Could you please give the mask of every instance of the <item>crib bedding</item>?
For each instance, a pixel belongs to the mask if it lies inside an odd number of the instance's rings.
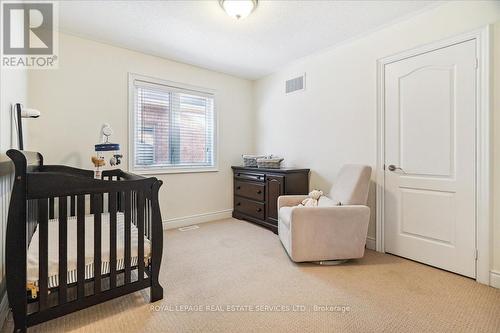
[[[59,236],[58,231],[59,227],[59,223],[58,219],[49,219],[48,224],[48,287],[53,288],[59,286],[59,250],[58,243]],[[77,282],[77,220],[75,216],[68,217],[67,224],[67,282],[68,284]],[[90,214],[85,216],[85,279],[93,278],[94,274],[94,244],[93,240],[94,236],[94,215]],[[39,232],[38,227],[33,236],[29,246],[27,258],[27,282],[38,285],[39,273]],[[102,213],[101,221],[101,274],[106,274],[110,272],[110,213]],[[124,237],[125,233],[124,214],[118,211],[117,216],[117,224],[116,228],[117,236],[116,242],[117,246],[116,256],[117,264],[117,270],[124,269],[125,264],[124,255]],[[136,266],[138,261],[138,230],[132,222],[131,227],[131,267]],[[151,243],[145,236],[144,245],[144,260],[149,260],[151,256]]]

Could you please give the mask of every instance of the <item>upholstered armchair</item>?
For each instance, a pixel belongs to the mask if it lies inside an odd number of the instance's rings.
[[[370,212],[370,208],[366,206],[371,175],[371,167],[362,165],[345,165],[341,170],[328,196],[321,196],[316,207],[296,207],[308,196],[300,195],[279,196],[278,201],[279,218],[278,225],[279,237],[291,259],[296,262],[306,262],[311,261],[323,263],[363,257],[366,241]]]

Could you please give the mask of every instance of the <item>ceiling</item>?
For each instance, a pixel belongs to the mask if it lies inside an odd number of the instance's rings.
[[[256,79],[271,73],[294,60],[333,46],[369,32],[435,5],[435,1],[309,1],[260,0],[257,8],[249,17],[238,21],[226,15],[216,1],[194,1],[60,1],[60,26],[62,31],[95,40],[245,78]]]

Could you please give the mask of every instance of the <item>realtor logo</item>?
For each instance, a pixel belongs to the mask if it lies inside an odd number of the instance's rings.
[[[57,56],[55,52],[57,35],[56,23],[57,19],[55,11],[56,3],[50,2],[4,2],[2,5],[2,67],[29,68],[56,68]]]

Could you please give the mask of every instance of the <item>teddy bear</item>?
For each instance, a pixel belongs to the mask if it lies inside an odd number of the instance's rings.
[[[96,168],[100,167],[105,166],[106,162],[105,162],[104,158],[96,156],[92,156],[91,159],[92,162]]]
[[[308,194],[308,198],[304,199],[301,204],[302,206],[307,207],[314,207],[318,205],[318,201],[319,199],[323,194],[324,193],[320,190],[315,190],[317,189],[313,190]]]

